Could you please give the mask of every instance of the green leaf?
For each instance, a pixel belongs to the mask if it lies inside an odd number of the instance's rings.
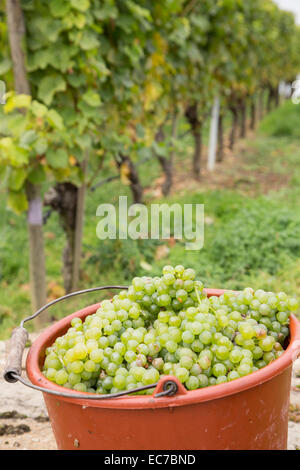
[[[9,58],[5,58],[1,61],[0,62],[0,75],[3,75],[7,73],[11,68],[12,63],[10,59]]]
[[[169,37],[171,41],[172,41],[179,45],[184,45],[191,32],[191,29],[189,21],[187,18],[178,18],[176,22],[176,29],[171,33]]]
[[[52,149],[52,148],[47,151],[46,155],[46,159],[51,168],[58,169],[63,169],[67,167],[68,165],[68,156],[67,152],[63,149]]]
[[[28,70],[32,72],[40,69],[44,70],[49,66],[51,66],[59,71],[64,73],[74,65],[74,61],[72,59],[78,51],[78,47],[74,45],[65,44],[61,41],[50,45],[50,47],[36,51],[29,56],[28,65]]]
[[[20,145],[22,148],[29,149],[31,145],[37,138],[37,133],[32,129],[23,133],[20,138]]]
[[[38,15],[33,22],[34,23],[32,27],[41,33],[44,38],[51,42],[56,42],[60,33],[65,27],[63,23],[60,19],[54,19],[50,16],[44,16]],[[42,40],[40,44],[43,44]]]
[[[52,16],[55,18],[63,17],[67,15],[67,14],[70,10],[70,6],[69,2],[65,1],[57,0],[50,0],[48,4],[49,4],[49,8]]]
[[[81,39],[80,44],[81,49],[85,50],[89,50],[99,48],[99,40],[97,39],[97,35],[91,31],[84,31],[83,35]]]
[[[66,91],[66,83],[64,79],[61,75],[57,74],[53,74],[44,77],[41,81],[38,88],[38,96],[48,107],[51,103],[55,94],[61,91]]]
[[[130,0],[127,0],[125,3],[132,14],[138,18],[143,19],[145,19],[149,21],[152,21],[152,18],[149,10],[138,5],[137,4],[137,3]]]
[[[90,106],[95,107],[97,107],[101,105],[101,100],[99,94],[94,91],[90,89],[87,92],[82,95],[82,99]]]
[[[10,172],[11,172],[11,168],[5,165],[3,166],[0,165],[0,190],[5,189],[6,191],[6,188]]]
[[[83,150],[91,147],[92,143],[91,137],[87,134],[83,134],[85,135],[77,136],[75,140],[75,141],[79,147]]]
[[[68,74],[67,79],[67,80],[70,84],[72,87],[77,88],[83,85],[85,85],[86,81],[86,77],[84,76],[86,75],[73,73],[74,74]]]
[[[8,195],[7,204],[12,210],[18,214],[20,214],[28,209],[28,202],[26,196],[25,191],[21,191],[17,192],[10,191]]]
[[[71,4],[73,8],[83,12],[88,10],[90,6],[90,1],[88,0],[70,0],[70,4]]]
[[[112,4],[104,4],[102,7],[94,10],[94,14],[97,20],[102,21],[104,21],[108,19],[116,19],[118,16],[118,11],[116,7]]]
[[[22,166],[28,163],[29,155],[28,151],[16,145],[11,137],[5,137],[0,140],[0,160],[7,160],[11,166],[18,167]]]
[[[25,181],[27,176],[27,172],[25,168],[21,167],[22,168],[12,168],[9,177],[8,182],[8,186],[10,190],[15,191],[19,191],[22,187]]]
[[[39,102],[35,100],[32,102],[31,110],[33,114],[37,117],[43,117],[47,114],[48,110],[46,106]]]
[[[13,114],[6,116],[6,129],[1,126],[0,131],[2,133],[7,135],[11,135],[15,137],[19,137],[22,133],[24,133],[27,127],[29,118],[28,113],[25,117],[23,114],[19,113],[13,113]]]
[[[48,148],[48,144],[46,139],[41,137],[35,142],[33,149],[37,155],[44,155],[46,152]]]
[[[35,184],[39,184],[43,183],[46,179],[46,174],[44,168],[40,163],[39,165],[32,170],[28,175],[28,178],[27,178],[31,183]]]
[[[167,157],[168,155],[168,149],[164,142],[158,143],[154,141],[152,145],[153,145],[154,150],[156,154],[163,157]]]
[[[47,119],[50,125],[55,128],[61,130],[65,129],[64,128],[64,125],[63,120],[59,113],[56,110],[52,109],[47,113]]]
[[[64,109],[60,110],[65,126],[65,127],[69,127],[69,128],[73,126],[77,123],[77,120],[80,120],[80,115],[74,108],[65,106]]]
[[[86,24],[86,17],[83,13],[79,13],[78,11],[78,13],[74,15],[73,24],[79,29],[83,29]]]
[[[28,72],[32,72],[39,69],[43,69],[44,70],[49,64],[51,60],[51,52],[49,48],[45,48],[47,49],[43,49],[36,51],[36,52],[29,55],[28,60]]]

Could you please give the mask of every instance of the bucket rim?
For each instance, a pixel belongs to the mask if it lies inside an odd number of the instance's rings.
[[[288,347],[279,358],[261,369],[229,382],[214,385],[195,390],[182,392],[183,386],[179,387],[179,393],[170,397],[160,397],[154,398],[154,395],[143,395],[125,396],[97,401],[88,398],[93,394],[86,392],[86,399],[70,398],[59,396],[50,396],[46,391],[42,394],[57,401],[64,401],[86,407],[118,409],[139,409],[172,407],[212,401],[242,392],[260,385],[285,371],[290,367],[300,351],[300,322],[295,315],[290,314],[290,339]],[[88,314],[94,314],[102,303],[99,302],[72,313],[45,329],[33,343],[28,352],[26,360],[26,370],[28,378],[32,384],[52,390],[65,393],[68,389],[48,380],[41,371],[40,365],[44,358],[45,349],[53,343],[55,339],[68,329],[72,318],[77,317],[85,318]],[[208,297],[221,295],[226,291],[223,289],[204,289]],[[161,387],[162,377],[159,381],[154,393]],[[71,390],[74,395],[84,393]],[[176,376],[171,378],[178,383]]]

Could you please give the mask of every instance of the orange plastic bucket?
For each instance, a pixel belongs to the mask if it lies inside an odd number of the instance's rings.
[[[89,393],[85,399],[67,398],[43,393],[54,435],[59,449],[68,450],[80,449],[85,450],[199,450],[284,450],[287,446],[288,418],[292,368],[292,362],[296,359],[300,344],[300,322],[291,314],[289,345],[283,354],[271,364],[249,375],[230,382],[188,392],[175,377],[165,377],[160,380],[153,395],[128,396],[97,401],[89,399]],[[69,327],[71,319],[76,316],[83,318],[90,314],[95,313],[100,304],[95,304],[70,315],[46,329],[32,345],[27,356],[26,368],[28,377],[33,384],[53,390],[66,392],[65,388],[48,381],[41,372],[46,348],[52,344],[57,337],[65,333]],[[173,397],[153,397],[157,392],[161,391],[165,382],[170,378],[178,384],[178,392]],[[208,296],[221,294],[225,291],[206,289]],[[71,391],[75,394],[80,392]]]

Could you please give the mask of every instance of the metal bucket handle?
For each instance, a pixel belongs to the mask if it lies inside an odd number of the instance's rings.
[[[70,393],[57,391],[37,386],[25,379],[21,376],[22,370],[22,357],[28,337],[28,331],[23,327],[24,323],[35,318],[45,310],[57,303],[68,298],[86,293],[109,289],[128,289],[128,286],[101,286],[87,289],[67,294],[48,303],[35,312],[33,315],[27,317],[21,321],[20,326],[14,329],[10,338],[9,349],[3,376],[7,382],[14,383],[18,381],[31,388],[50,394],[68,398],[86,399],[99,400],[116,398],[157,387],[160,382],[112,394],[104,394]],[[163,390],[158,393],[154,394],[154,398],[160,397],[171,396],[177,393],[178,387],[176,381],[168,380],[163,382]]]

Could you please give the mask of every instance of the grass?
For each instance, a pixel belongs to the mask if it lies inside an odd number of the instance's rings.
[[[207,175],[198,183],[190,184],[190,159],[192,151],[191,136],[187,135],[182,141],[181,150],[176,157],[180,172],[178,178],[186,178],[186,183],[180,192],[176,186],[168,198],[155,198],[153,194],[162,172],[157,160],[151,160],[138,168],[144,186],[149,189],[146,202],[192,204],[205,204],[205,247],[198,252],[185,250],[185,242],[170,240],[112,240],[100,241],[96,235],[97,218],[96,211],[98,205],[105,202],[116,204],[120,195],[130,195],[129,188],[116,181],[87,193],[83,246],[83,255],[80,288],[114,284],[127,284],[134,275],[156,275],[164,264],[181,264],[194,267],[200,277],[208,287],[234,288],[239,289],[247,286],[275,291],[281,291],[300,296],[300,216],[297,210],[300,194],[300,162],[299,129],[295,124],[299,122],[300,107],[287,102],[264,119],[255,135],[243,142],[243,151],[237,149],[233,160],[228,158],[219,168],[230,176],[237,167],[246,181],[242,184],[221,184],[217,189],[211,182],[213,178]],[[3,198],[0,212],[0,339],[6,339],[21,319],[31,314],[28,265],[28,245],[25,215],[17,216],[5,209],[5,202]],[[44,227],[48,289],[49,299],[56,298],[64,294],[61,275],[61,259],[64,242],[64,235],[59,225],[57,215],[53,213]],[[54,320],[113,293],[88,294],[57,305],[51,311]],[[100,176],[100,180],[112,171],[109,167]],[[33,323],[28,322],[28,329],[33,330]]]

